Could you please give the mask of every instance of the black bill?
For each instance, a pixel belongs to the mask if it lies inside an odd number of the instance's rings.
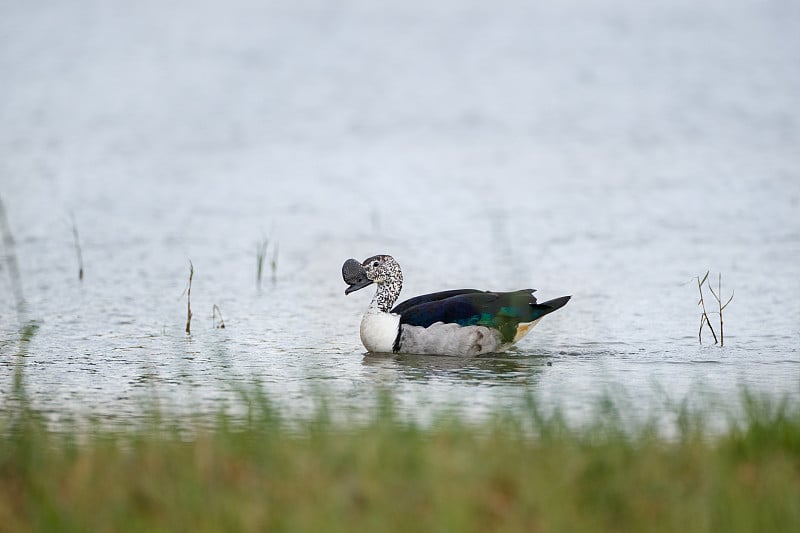
[[[361,263],[354,259],[349,259],[344,262],[342,269],[342,275],[344,280],[348,287],[345,291],[346,295],[361,289],[373,283],[372,281],[367,278],[367,274]]]

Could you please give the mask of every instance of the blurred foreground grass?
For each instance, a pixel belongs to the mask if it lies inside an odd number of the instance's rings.
[[[209,428],[178,427],[153,415],[149,424],[125,431],[103,428],[54,430],[30,407],[18,381],[15,393],[5,399],[0,421],[0,531],[528,531],[797,531],[800,524],[800,409],[788,403],[778,404],[743,395],[744,417],[723,434],[708,437],[703,419],[684,410],[676,412],[678,433],[668,440],[658,435],[653,424],[625,429],[612,409],[588,427],[572,428],[557,414],[543,414],[531,400],[526,411],[495,416],[480,425],[446,414],[425,428],[401,419],[390,396],[382,396],[367,422],[333,422],[324,407],[305,422],[283,420],[263,393],[247,393],[248,413],[243,419],[220,414]]]

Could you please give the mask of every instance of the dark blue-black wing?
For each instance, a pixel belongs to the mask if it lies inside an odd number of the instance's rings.
[[[562,297],[541,304],[537,303],[531,289],[511,292],[491,292],[475,291],[427,301],[405,308],[401,314],[400,323],[409,325],[427,327],[437,322],[454,323],[462,326],[481,325],[499,330],[504,341],[511,342],[517,333],[517,324],[530,322],[552,312],[566,304],[570,297]]]
[[[417,296],[404,301],[396,306],[391,311],[391,313],[400,314],[402,315],[405,311],[415,306],[426,303],[447,299],[458,295],[485,292],[475,289],[456,289]]]

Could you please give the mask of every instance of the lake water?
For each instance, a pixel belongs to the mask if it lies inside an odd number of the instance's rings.
[[[659,416],[668,400],[734,406],[742,386],[763,394],[800,400],[800,36],[800,6],[791,0],[612,2],[349,1],[107,2],[45,0],[0,4],[0,193],[16,246],[6,247],[0,273],[0,393],[9,395],[21,318],[40,324],[24,359],[26,383],[35,405],[53,417],[97,417],[124,422],[135,420],[150,397],[179,414],[236,405],[236,387],[257,380],[284,409],[305,412],[319,390],[338,408],[370,406],[378,390],[392,390],[406,414],[423,420],[442,406],[457,406],[474,418],[494,409],[514,409],[529,393],[579,419],[593,412],[606,392],[625,398],[631,413]],[[480,359],[365,355],[357,331],[372,288],[345,297],[340,269],[345,258],[392,253],[405,270],[404,297],[450,288],[537,289],[540,299],[573,294],[570,304],[547,318],[510,354]],[[691,280],[709,269],[723,274],[723,293],[736,292],[725,314],[725,347],[698,344],[697,288]],[[256,283],[256,244],[268,237],[267,263],[278,245],[275,280],[267,264],[260,290]],[[190,259],[194,266],[192,334],[186,336],[186,288]],[[9,257],[18,261],[25,314],[18,317]],[[86,277],[79,282],[71,215],[79,232]],[[211,307],[218,304],[227,328],[213,328]]]

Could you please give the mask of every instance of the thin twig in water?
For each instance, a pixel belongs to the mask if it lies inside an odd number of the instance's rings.
[[[720,346],[724,346],[724,336],[723,315],[723,311],[729,304],[732,300],[735,293],[733,290],[730,297],[725,304],[722,304],[721,299],[722,292],[721,289],[721,273],[719,273],[718,278],[718,288],[716,293],[710,283],[708,285],[711,292],[714,297],[718,303],[719,310],[718,312],[719,316],[720,336]]]
[[[257,245],[257,286],[260,290],[261,284],[264,261],[266,254],[268,243],[269,242],[267,238],[263,238]]]
[[[702,286],[706,281],[710,272],[708,270],[701,281],[699,275],[696,279],[698,280],[698,288],[700,295],[698,303],[702,308],[702,312],[700,322],[700,326],[698,335],[699,337],[699,341],[702,345],[702,331],[704,323],[706,324],[711,331],[713,337],[716,345],[718,342],[717,337],[708,317],[704,303]]]
[[[76,221],[75,220],[74,214],[70,214],[72,225],[72,231],[74,240],[74,244],[77,256],[78,263],[79,269],[79,280],[82,281],[84,274],[84,267],[82,257],[82,253],[79,238]]]
[[[220,310],[217,304],[213,304],[212,311],[212,327],[221,329],[225,329],[225,323]],[[219,315],[219,323],[218,327],[216,324],[216,315]]]
[[[274,246],[271,261],[271,278],[273,283],[275,283],[276,279],[277,266],[278,258],[278,243],[276,242]]]
[[[194,270],[192,261],[190,259],[190,269],[188,285],[187,292],[187,321],[185,330],[187,334],[190,334],[190,327],[192,315],[191,307],[190,302],[191,288]]]
[[[11,286],[14,297],[14,301],[19,323],[22,324],[26,323],[26,306],[22,288],[21,277],[15,250],[15,243],[7,217],[4,205],[0,197],[0,231],[2,238],[5,258],[9,273]]]

